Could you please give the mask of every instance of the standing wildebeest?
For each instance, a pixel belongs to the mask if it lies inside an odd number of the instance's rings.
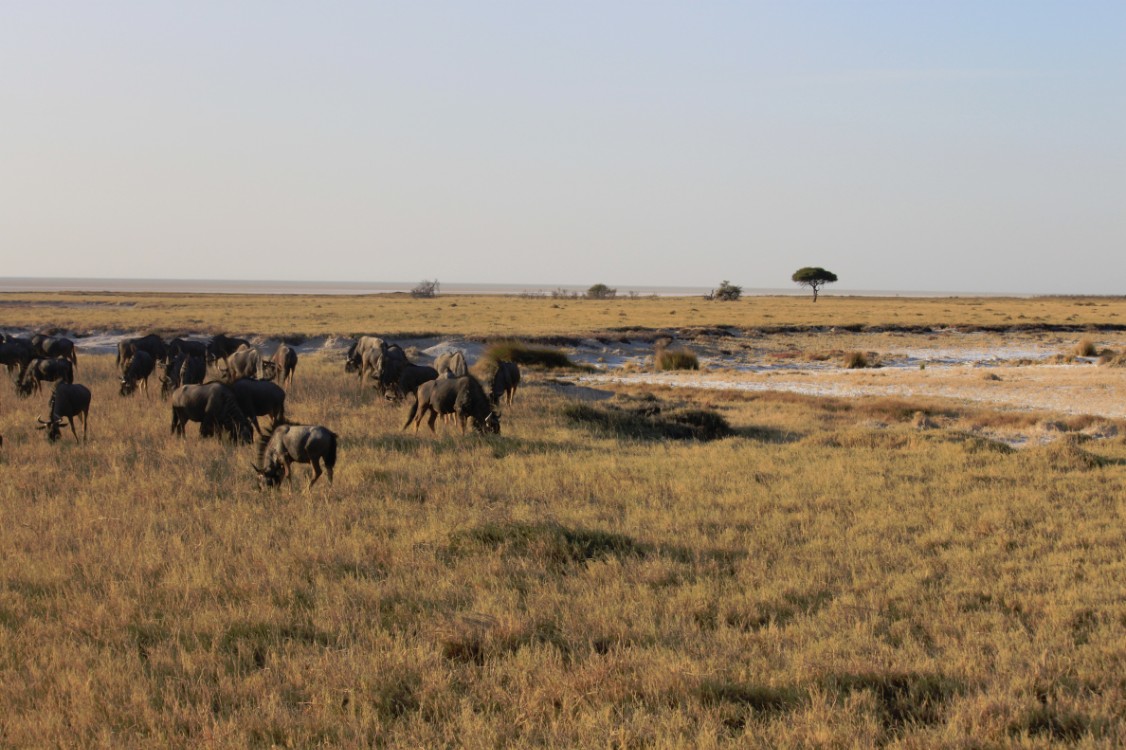
[[[185,354],[206,359],[207,351],[207,343],[202,341],[190,340],[177,337],[170,341],[167,348],[168,352],[168,358],[170,359],[181,354]]]
[[[428,425],[433,433],[436,419],[440,415],[453,414],[457,420],[464,435],[468,419],[472,418],[474,429],[479,432],[500,433],[500,415],[494,411],[482,386],[472,375],[459,378],[441,378],[423,383],[416,392],[404,429],[414,421],[416,433],[424,416],[429,413]]]
[[[154,362],[168,359],[168,348],[162,339],[157,334],[149,334],[142,337],[129,338],[121,340],[118,344],[116,364],[123,374],[126,370],[132,357],[139,351],[146,352]]]
[[[227,386],[217,381],[199,385],[182,385],[172,393],[172,415],[171,432],[182,437],[188,421],[200,422],[200,437],[208,437],[219,434],[217,428],[223,428],[232,442],[250,443],[253,439],[253,429],[251,423],[239,407],[233,391]]]
[[[434,366],[438,372],[440,377],[460,378],[468,375],[468,368],[464,352],[460,350],[455,350],[446,352],[438,356],[435,361]]]
[[[323,458],[329,484],[333,482],[333,472],[337,456],[337,435],[323,426],[298,425],[282,423],[274,425],[259,437],[257,461],[254,467],[259,476],[260,486],[274,487],[280,484],[281,480],[288,476],[291,488],[293,477],[290,465],[295,462],[312,464],[313,475],[307,489],[311,488],[321,475],[320,462]]]
[[[402,371],[397,386],[399,398],[404,398],[410,395],[414,395],[419,387],[424,383],[438,378],[437,370],[433,367],[421,365],[407,365]]]
[[[260,353],[255,347],[241,348],[227,356],[225,367],[218,365],[223,380],[230,383],[242,378],[257,378],[261,375],[262,361]]]
[[[10,375],[15,369],[17,379],[21,379],[25,371],[33,358],[33,351],[29,340],[15,337],[7,337],[0,345],[0,364],[5,365]]]
[[[224,334],[216,334],[207,345],[208,358],[213,361],[222,360],[226,362],[230,355],[242,348],[250,348],[251,344],[247,340],[237,338],[229,337]]]
[[[258,433],[262,433],[257,416],[269,416],[274,424],[284,421],[286,392],[282,387],[270,381],[250,378],[236,380],[231,386],[241,410],[247,416]]]
[[[49,417],[48,421],[37,418],[41,429],[45,429],[48,440],[53,442],[59,439],[62,420],[67,419],[77,444],[79,442],[74,423],[75,416],[81,416],[83,424],[83,434],[82,441],[86,441],[88,412],[92,393],[85,385],[59,382],[55,386],[49,402]]]
[[[206,363],[204,357],[192,355],[184,352],[170,357],[164,368],[164,373],[159,376],[162,386],[161,398],[167,398],[179,385],[201,384],[206,376]]]
[[[61,381],[69,384],[74,382],[73,365],[68,359],[57,358],[45,359],[36,359],[25,369],[17,386],[17,394],[26,397],[41,390],[41,381]]]
[[[521,378],[519,368],[516,363],[507,361],[499,361],[493,377],[490,399],[494,405],[499,405],[502,395],[507,404],[511,405],[516,390]]]
[[[59,337],[42,334],[35,334],[30,340],[34,355],[41,358],[62,358],[68,360],[76,367],[77,363],[76,351],[73,341],[64,337]]]
[[[298,357],[296,350],[285,343],[280,343],[271,360],[276,371],[274,377],[280,378],[281,384],[287,388],[291,387],[295,369],[297,365]]]
[[[136,349],[130,358],[120,382],[120,396],[128,396],[134,393],[139,383],[146,397],[148,397],[148,380],[155,368],[155,359],[149,352],[143,349]]]
[[[366,382],[370,373],[375,381],[375,386],[383,396],[387,396],[389,391],[393,391],[396,386],[404,368],[411,364],[407,358],[405,353],[398,344],[386,344],[377,349],[365,352],[361,376],[361,381]]]
[[[365,354],[372,350],[377,351],[384,349],[385,343],[380,337],[364,335],[352,344],[347,351],[345,359],[345,372],[349,373],[354,372],[362,379]]]

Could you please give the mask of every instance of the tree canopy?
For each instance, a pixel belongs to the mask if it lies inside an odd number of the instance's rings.
[[[710,294],[705,295],[707,299],[712,299],[722,301],[735,301],[739,300],[742,294],[742,287],[737,285],[731,284],[728,280],[724,280],[718,288],[711,290]]]
[[[804,267],[793,273],[792,280],[800,285],[810,287],[813,291],[813,301],[816,302],[819,290],[823,285],[836,282],[838,279],[837,275],[820,267]]]

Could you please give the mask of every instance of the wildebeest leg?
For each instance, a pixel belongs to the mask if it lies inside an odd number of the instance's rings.
[[[313,475],[307,488],[307,490],[311,489],[321,475],[320,458],[312,458],[311,463]]]
[[[75,423],[75,417],[73,416],[68,417],[68,422],[76,441],[76,444],[79,444],[79,439],[76,432]]]
[[[428,421],[428,425],[432,433],[436,433],[435,425],[438,415],[438,411],[431,409]]]
[[[87,439],[87,433],[88,411],[82,411],[81,414],[83,425],[83,433],[82,442],[85,443]]]

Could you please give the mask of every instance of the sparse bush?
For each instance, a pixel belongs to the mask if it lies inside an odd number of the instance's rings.
[[[1100,355],[1099,364],[1115,367],[1126,367],[1126,352],[1122,352],[1116,353],[1110,350],[1107,350]]]
[[[435,297],[439,290],[440,285],[438,279],[432,280],[424,280],[415,286],[410,293],[412,297],[419,298],[430,298]]]
[[[705,297],[707,300],[726,301],[736,301],[740,299],[743,291],[741,286],[732,284],[727,280],[723,280],[719,287],[710,291]]]
[[[843,366],[847,369],[860,369],[876,366],[874,358],[870,359],[868,355],[863,352],[857,351],[850,351],[845,354]]]
[[[1098,356],[1099,352],[1097,347],[1094,341],[1088,337],[1083,337],[1076,345],[1073,352],[1075,356],[1084,357],[1093,357]]]
[[[530,346],[519,341],[505,341],[491,344],[482,356],[480,360],[488,366],[495,367],[495,362],[506,361],[514,362],[519,365],[549,368],[581,368],[573,362],[561,351],[554,349]]]
[[[611,288],[604,284],[599,283],[589,287],[585,294],[586,298],[598,300],[612,299],[616,296],[617,292],[616,288]]]
[[[699,370],[699,363],[697,355],[686,349],[678,348],[676,349],[664,349],[659,351],[656,356],[656,363],[657,369],[661,371],[676,370]]]

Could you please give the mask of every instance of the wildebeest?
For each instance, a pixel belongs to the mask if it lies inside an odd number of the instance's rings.
[[[155,368],[155,359],[149,352],[143,349],[136,349],[128,360],[128,364],[120,382],[120,396],[129,396],[135,392],[139,384],[146,397],[148,397],[148,380]]]
[[[270,416],[274,424],[284,421],[286,392],[282,387],[270,381],[244,378],[236,381],[230,386],[242,411],[250,420],[255,430],[261,434],[257,416]]]
[[[41,390],[41,382],[48,381],[57,381],[72,384],[74,380],[72,361],[61,358],[55,358],[45,359],[41,358],[33,360],[23,373],[17,386],[17,393],[25,397]]]
[[[438,374],[435,368],[423,365],[407,365],[401,372],[397,386],[399,396],[404,397],[415,394],[419,386],[426,382],[438,379]]]
[[[207,342],[185,339],[178,337],[171,340],[168,344],[168,359],[184,354],[198,357],[206,359],[207,353]]]
[[[250,421],[241,410],[232,389],[218,381],[199,385],[182,385],[172,393],[172,414],[171,433],[183,437],[186,424],[190,421],[200,422],[200,437],[218,436],[221,428],[232,442],[250,443],[253,439],[253,429]]]
[[[291,387],[295,369],[297,365],[298,357],[296,350],[285,343],[281,342],[271,359],[276,371],[275,377],[280,379],[282,385],[287,388]]]
[[[258,350],[252,347],[246,347],[238,350],[228,355],[225,366],[218,366],[224,380],[230,383],[242,378],[258,378],[261,373],[262,358]]]
[[[425,414],[429,414],[428,425],[433,433],[438,415],[452,414],[457,420],[464,434],[468,419],[473,419],[474,429],[479,432],[500,433],[500,415],[494,411],[484,390],[479,381],[471,375],[460,378],[442,378],[426,382],[419,386],[403,430],[414,421],[416,433]]]
[[[352,344],[347,351],[345,359],[345,372],[351,373],[355,372],[362,380],[364,357],[366,353],[373,350],[380,351],[385,345],[384,340],[378,337],[364,335]]]
[[[171,356],[164,369],[164,373],[159,376],[162,386],[162,398],[165,398],[180,385],[201,384],[206,376],[206,363],[204,357],[181,352],[175,356]]]
[[[0,364],[5,365],[10,375],[16,369],[16,377],[22,379],[23,374],[33,358],[33,351],[29,340],[10,336],[0,343]]]
[[[77,444],[79,442],[74,423],[75,416],[81,416],[83,424],[83,434],[82,441],[86,441],[88,413],[91,399],[91,391],[85,385],[59,382],[55,386],[48,405],[49,417],[47,421],[37,418],[41,429],[45,429],[48,440],[52,442],[58,440],[61,435],[60,427],[63,419],[67,419]]]
[[[75,346],[72,340],[64,337],[59,337],[42,334],[37,334],[32,336],[30,340],[34,355],[41,358],[62,358],[70,361],[73,365],[77,367],[77,360]]]
[[[313,474],[307,489],[312,487],[321,475],[320,460],[324,461],[324,470],[330,484],[333,480],[333,473],[337,457],[337,434],[322,426],[299,425],[284,423],[274,425],[258,439],[257,462],[254,466],[259,478],[260,486],[275,487],[287,476],[292,487],[291,463],[311,463]]]
[[[230,355],[242,348],[251,348],[251,343],[244,339],[229,337],[224,334],[216,334],[207,345],[207,356],[211,361],[222,360],[227,361]]]
[[[375,386],[383,396],[387,396],[389,391],[393,391],[397,384],[403,369],[411,364],[402,348],[397,344],[384,344],[378,349],[369,350],[365,353],[361,375],[362,382],[366,382],[370,374],[375,381]]]
[[[160,336],[152,333],[144,336],[124,339],[119,342],[116,363],[117,367],[124,373],[129,365],[130,360],[139,351],[146,352],[154,361],[162,361],[168,358],[168,347]]]
[[[503,395],[507,404],[511,404],[516,390],[521,378],[519,368],[516,363],[507,361],[499,361],[493,377],[490,398],[494,405],[498,405]]]
[[[464,352],[460,350],[448,351],[438,356],[435,361],[434,366],[438,372],[440,377],[447,377],[458,378],[468,375],[468,368]]]

